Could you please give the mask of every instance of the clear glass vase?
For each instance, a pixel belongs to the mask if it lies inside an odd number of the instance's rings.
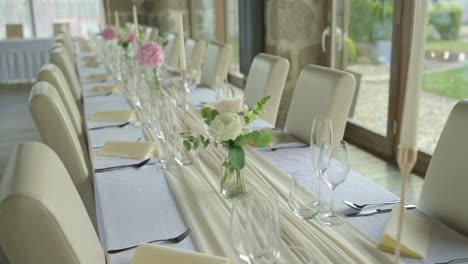
[[[238,170],[233,167],[231,163],[230,157],[226,157],[221,166],[221,183],[220,181],[221,194],[226,198],[234,198],[243,194],[246,192],[246,189],[244,177],[244,170]]]

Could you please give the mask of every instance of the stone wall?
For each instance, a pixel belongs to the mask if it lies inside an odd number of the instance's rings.
[[[265,0],[265,22],[266,26],[265,45],[265,51],[288,59],[290,63],[290,69],[281,102],[276,126],[283,127],[284,125],[292,94],[295,87],[296,81],[303,66],[310,64],[320,64],[322,55],[321,50],[321,27],[323,19],[326,14],[325,9],[325,0]]]

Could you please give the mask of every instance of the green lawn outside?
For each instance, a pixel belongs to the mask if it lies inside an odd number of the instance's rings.
[[[426,50],[441,51],[455,51],[457,52],[464,51],[468,52],[468,43],[460,41],[427,41],[426,44]]]
[[[464,66],[457,69],[440,72],[425,73],[423,76],[423,90],[429,92],[434,93],[439,95],[456,99],[464,99],[468,98],[468,66]]]

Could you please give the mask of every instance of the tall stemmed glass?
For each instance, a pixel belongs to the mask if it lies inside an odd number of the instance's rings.
[[[327,170],[330,162],[332,146],[333,142],[332,121],[328,118],[318,117],[320,118],[314,118],[312,127],[311,136],[311,143],[310,152],[315,173],[317,184],[318,197],[318,201],[316,205],[319,211],[325,211],[327,210],[323,204],[320,182]]]
[[[247,263],[275,263],[279,256],[280,234],[280,229],[278,207],[278,200],[276,195],[270,189],[261,189],[254,192],[250,192],[236,199],[234,202],[231,213],[230,231],[232,243],[236,252],[243,261]]]
[[[326,184],[332,191],[331,199],[330,204],[330,212],[322,213],[318,215],[318,220],[323,223],[329,225],[337,225],[343,223],[343,217],[336,213],[334,209],[334,196],[336,187],[345,181],[350,170],[348,156],[348,144],[344,141],[340,141],[338,145],[334,148],[333,153],[333,158],[329,171],[325,174],[323,174],[322,179]]]
[[[159,164],[161,169],[167,169],[173,159],[173,156],[168,143],[173,138],[175,129],[175,107],[172,100],[163,92],[162,92],[155,96],[156,100],[153,111],[157,111],[155,115],[156,119],[152,124],[157,137],[162,141],[161,148],[159,152]]]

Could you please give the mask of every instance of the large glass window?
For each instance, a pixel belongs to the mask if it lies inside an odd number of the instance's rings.
[[[0,38],[6,38],[6,24],[11,23],[17,23],[23,25],[23,31],[24,37],[33,37],[33,32],[31,24],[31,20],[29,2],[28,0],[0,0]]]

